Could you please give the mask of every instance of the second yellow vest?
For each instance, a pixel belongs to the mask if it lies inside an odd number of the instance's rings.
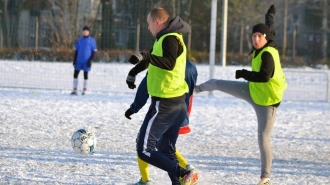
[[[273,77],[271,77],[269,81],[264,83],[260,82],[249,82],[249,87],[251,96],[254,102],[259,105],[266,106],[273,105],[278,103],[282,101],[283,94],[285,89],[287,88],[287,84],[285,80],[285,76],[282,70],[278,50],[272,47],[265,47],[255,58],[255,51],[253,54],[252,67],[252,71],[259,72],[261,67],[262,61],[261,57],[263,52],[267,51],[268,52],[272,55],[274,62],[274,64],[275,68]]]

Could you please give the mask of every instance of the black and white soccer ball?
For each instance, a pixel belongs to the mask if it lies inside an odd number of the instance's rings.
[[[94,151],[96,144],[96,140],[95,135],[91,132],[85,129],[80,129],[76,131],[75,131],[72,136],[71,139],[71,143],[72,147],[76,153],[81,154],[90,154]]]

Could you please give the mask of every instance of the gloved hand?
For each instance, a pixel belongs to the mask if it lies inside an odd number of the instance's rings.
[[[76,63],[76,61],[73,61],[73,66],[75,69]]]
[[[236,70],[235,78],[238,79],[242,77],[241,74],[242,70]]]
[[[125,116],[126,118],[131,120],[131,117],[130,116],[134,114],[130,108],[127,110],[126,109]]]
[[[275,15],[276,11],[275,6],[273,5],[271,5],[268,10],[267,13],[267,14],[271,14]]]
[[[136,88],[135,81],[135,76],[128,74],[126,81],[127,84],[130,89],[132,89]]]
[[[142,61],[142,60],[146,60],[148,58],[148,54],[145,52],[141,52],[136,54],[131,55],[131,56],[128,60],[130,63],[134,65]]]
[[[243,77],[247,75],[245,75],[247,71],[248,70],[243,69],[241,70],[236,70],[235,78],[237,79],[241,78],[245,78]]]
[[[244,70],[236,70],[235,78],[238,79],[243,77],[243,72],[247,70],[242,69]]]
[[[88,60],[87,66],[90,67],[91,67],[92,63],[91,59],[89,62]]]

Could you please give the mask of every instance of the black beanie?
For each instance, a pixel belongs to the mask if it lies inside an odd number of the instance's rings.
[[[270,28],[266,25],[262,23],[260,23],[258,24],[254,26],[253,25],[252,34],[258,32],[264,34],[264,35],[267,41],[268,39],[269,41],[270,35]]]
[[[90,31],[90,28],[88,26],[84,26],[83,29],[83,31],[86,30]]]

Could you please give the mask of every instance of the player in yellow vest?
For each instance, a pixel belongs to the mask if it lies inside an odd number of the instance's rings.
[[[169,19],[169,13],[162,8],[155,8],[147,15],[148,29],[156,39],[151,52],[141,52],[130,57],[129,62],[137,65],[129,73],[126,80],[129,88],[135,88],[135,76],[141,71],[148,69],[147,82],[147,89],[152,101],[137,137],[137,150],[138,158],[167,172],[171,180],[173,185],[193,185],[197,183],[198,179],[198,174],[195,169],[188,169],[180,167],[175,153],[176,149],[175,146],[181,124],[187,119],[188,115],[185,101],[186,93],[188,93],[188,86],[185,80],[186,56],[186,47],[183,40],[182,34],[191,32],[190,25],[185,22],[178,16],[173,19]]]
[[[134,100],[129,109],[125,113],[125,117],[131,120],[131,116],[139,111],[146,103],[149,97],[147,86],[147,76],[143,78],[138,87]],[[185,102],[187,107],[188,115],[189,116],[192,108],[193,90],[196,84],[198,74],[196,66],[193,62],[186,60],[185,79],[187,83],[189,88],[189,93],[186,94]],[[137,160],[141,176],[141,179],[134,185],[153,185],[152,180],[150,179],[148,163],[145,162],[138,157]],[[177,148],[175,153],[177,157],[179,164],[182,168],[191,169],[195,168],[191,165],[187,161],[182,155]],[[190,133],[189,120],[185,120],[182,124],[179,131],[179,135],[186,134]],[[131,70],[135,72],[136,64]]]
[[[266,24],[261,23],[253,26],[252,34],[252,38],[254,49],[252,53],[252,71],[244,70],[236,70],[235,79],[242,78],[248,81],[248,83],[244,82],[219,80],[212,79],[195,87],[195,92],[219,90],[244,100],[251,104],[256,113],[258,122],[258,141],[261,158],[261,179],[258,185],[270,185],[270,171],[272,163],[272,151],[270,145],[270,139],[274,124],[276,112],[282,100],[283,93],[287,86],[284,74],[281,67],[279,54],[273,41],[274,34],[273,27],[273,17],[275,13],[275,7],[272,5],[269,9],[266,15]]]

